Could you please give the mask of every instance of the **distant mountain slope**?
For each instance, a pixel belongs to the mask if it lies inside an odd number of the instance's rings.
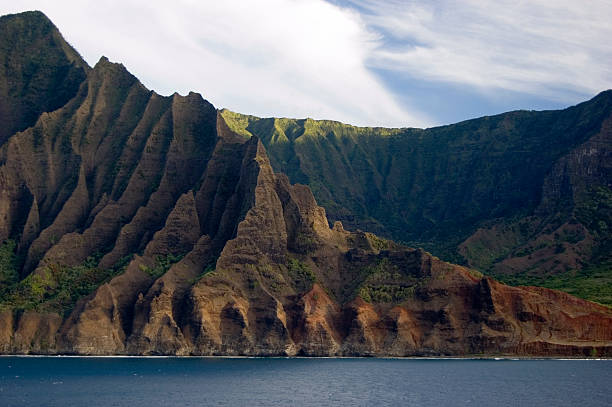
[[[318,201],[326,208],[330,221],[341,220],[347,228],[368,230],[429,250],[445,259],[469,265],[516,283],[526,282],[530,278],[533,283],[546,284],[545,274],[562,274],[566,279],[577,270],[595,267],[607,289],[596,292],[578,292],[598,301],[612,304],[612,269],[610,265],[610,214],[612,175],[612,91],[606,91],[589,101],[561,111],[517,111],[424,130],[410,129],[360,128],[329,121],[259,118],[222,110],[222,115],[232,130],[245,136],[254,135],[262,139],[268,149],[274,169],[288,174],[291,181],[309,184]],[[559,287],[572,290],[571,284]]]
[[[70,89],[76,79],[69,75],[52,76],[66,60],[45,57],[46,46],[22,54],[23,63],[41,74],[40,87],[22,86],[27,97],[32,99],[40,114],[29,126],[9,136],[0,147],[0,349],[1,353],[176,355],[308,355],[331,356],[481,355],[612,356],[612,309],[561,292],[537,287],[509,287],[466,267],[446,263],[420,249],[413,249],[367,232],[346,230],[339,221],[332,226],[307,185],[291,184],[286,175],[274,171],[264,144],[258,137],[244,137],[246,130],[232,131],[221,113],[198,94],[161,96],[147,89],[121,65],[102,57],[93,68],[82,67],[83,77],[73,95],[54,111],[46,101],[60,89]],[[470,187],[473,181],[447,179],[450,172],[438,169],[444,154],[430,154],[416,142],[437,144],[422,131],[411,131],[412,143],[403,142],[404,132],[378,129],[379,134],[347,127],[354,134],[353,147],[341,147],[349,136],[300,136],[287,130],[274,141],[264,138],[277,158],[306,176],[323,167],[319,183],[306,179],[315,188],[353,187],[333,194],[351,197],[355,189],[369,197],[363,208],[390,208],[401,203],[383,203],[382,191],[396,191],[388,197],[402,196],[395,177],[402,177],[405,169],[425,168],[425,172],[411,175],[411,185],[432,200],[426,212],[410,206],[387,219],[408,219],[416,213],[453,221],[452,212],[427,182],[429,174],[438,178],[440,187],[462,196],[455,188],[468,188],[476,209],[457,203],[458,214],[504,213],[511,205],[500,197],[494,204],[477,200],[488,194],[486,187]],[[0,20],[0,31],[33,33],[45,18],[39,13],[28,13]],[[597,219],[605,193],[596,206],[585,206],[578,212],[587,225],[603,228]],[[302,144],[319,154],[318,161],[302,159],[290,146]],[[402,157],[414,148],[426,154],[414,163]],[[484,154],[468,151],[476,169],[489,168],[476,159]],[[556,146],[542,156],[555,153],[558,161],[568,156]],[[55,36],[60,46],[48,48],[51,54],[70,47]],[[589,121],[584,110],[576,112],[577,124]],[[369,155],[377,159],[377,173],[369,170]],[[481,173],[475,180],[488,187],[492,181]],[[569,160],[563,168],[581,168],[581,161]],[[533,171],[547,173],[543,164],[533,163]],[[494,159],[497,143],[484,149]],[[12,39],[0,36],[0,49],[10,49],[3,43]],[[382,147],[388,156],[371,153]],[[521,185],[508,174],[507,183]],[[410,205],[422,205],[423,197]]]

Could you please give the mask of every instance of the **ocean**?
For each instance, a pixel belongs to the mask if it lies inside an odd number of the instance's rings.
[[[20,357],[0,356],[0,406],[131,406],[459,406],[612,406],[612,360],[528,360],[323,358],[258,358],[56,357]]]

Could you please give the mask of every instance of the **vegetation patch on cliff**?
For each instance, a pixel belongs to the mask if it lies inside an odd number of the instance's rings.
[[[552,289],[563,291],[575,296],[607,306],[612,308],[612,260],[598,265],[586,267],[580,270],[571,270],[563,274],[548,276],[543,276],[533,275],[525,273],[512,275],[505,275],[501,274],[494,277],[502,283],[515,286],[540,286]]]
[[[0,309],[31,310],[42,312],[52,312],[65,313],[70,311],[79,299],[91,293],[97,288],[125,270],[130,257],[123,258],[115,267],[108,269],[102,269],[97,266],[101,255],[91,256],[80,265],[70,267],[57,264],[50,264],[45,266],[37,272],[31,274],[21,281],[14,283],[0,299]]]
[[[594,254],[595,260],[608,261],[612,260],[612,189],[606,185],[588,189],[585,197],[577,204],[576,211],[576,216],[579,221],[586,226],[589,232],[593,234],[598,246]]]
[[[8,239],[0,245],[0,298],[4,298],[4,291],[9,287],[18,281],[19,277],[18,268],[18,261],[15,252],[16,245],[15,241]]]
[[[156,279],[160,277],[166,273],[170,268],[173,265],[179,261],[184,257],[184,254],[176,255],[169,253],[168,255],[164,256],[159,255],[154,258],[156,263],[155,267],[149,267],[143,264],[139,265],[140,269],[148,274],[153,278]]]
[[[294,286],[294,289],[298,292],[304,292],[310,290],[312,286],[316,281],[316,277],[308,265],[302,262],[296,258],[290,257],[287,260],[287,266],[288,274]]]
[[[418,288],[426,280],[423,278],[419,278],[403,272],[397,266],[392,264],[387,258],[383,258],[372,265],[364,267],[364,271],[367,275],[366,280],[358,287],[358,296],[367,302],[378,303],[400,303],[413,296]]]

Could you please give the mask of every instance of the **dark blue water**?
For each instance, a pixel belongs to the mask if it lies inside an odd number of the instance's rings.
[[[320,406],[324,405],[377,406],[612,406],[612,361],[508,360],[322,359],[292,359],[274,358],[252,359],[178,358],[78,358],[56,357],[0,357],[0,406],[148,406]]]

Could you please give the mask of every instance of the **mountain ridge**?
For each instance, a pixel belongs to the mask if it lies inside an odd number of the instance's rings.
[[[555,262],[561,264],[553,275],[563,277],[598,267],[602,267],[609,293],[612,274],[609,257],[589,253],[606,253],[610,237],[608,233],[593,226],[596,222],[611,222],[605,208],[592,214],[598,221],[584,219],[584,208],[608,203],[612,174],[607,163],[612,155],[612,138],[607,124],[611,115],[611,91],[604,91],[591,100],[560,111],[517,111],[430,129],[389,129],[377,130],[347,126],[332,122],[312,122],[307,130],[304,120],[263,118],[242,115],[225,110],[220,111],[235,132],[244,135],[258,135],[266,144],[275,170],[287,173],[292,181],[308,184],[327,211],[331,221],[340,220],[351,229],[360,228],[427,249],[446,260],[469,265],[499,278],[516,279],[521,276],[501,270],[503,260],[525,262],[518,254],[539,249],[544,231],[551,220],[555,229],[565,222],[584,225],[581,234],[599,234],[589,243],[585,243],[581,254],[563,256],[558,253],[546,253],[548,260],[522,276],[517,282],[547,283],[540,275]],[[483,241],[481,228],[516,229],[516,218],[540,225],[538,230],[515,233]],[[590,174],[582,173],[578,164],[572,164],[575,175],[563,174],[564,157],[585,155],[587,150],[591,152]],[[562,239],[548,239],[546,244],[551,247],[561,246],[574,250],[576,242],[569,244]],[[612,300],[609,295],[581,293],[589,298],[608,303]],[[510,246],[489,250],[496,241],[515,242]],[[564,182],[567,188],[561,192],[556,185]],[[323,161],[331,162],[326,166],[317,165]],[[603,190],[597,198],[598,187]],[[584,191],[588,185],[593,191]],[[567,285],[558,288],[572,289]]]
[[[333,124],[360,129],[375,130],[429,130],[450,127],[468,122],[500,117],[501,116],[512,114],[533,113],[540,113],[557,112],[569,109],[575,108],[601,98],[610,97],[612,93],[612,89],[607,89],[599,92],[589,99],[577,103],[560,109],[518,109],[492,114],[472,117],[461,120],[457,122],[440,124],[429,127],[416,127],[408,126],[398,127],[354,125],[353,124],[331,119],[318,119],[311,117],[304,117],[300,118],[296,117],[280,116],[259,116],[251,114],[235,112],[229,108],[224,107],[219,109],[221,114],[227,113],[227,114],[239,116],[255,120],[271,120],[271,119],[303,122],[308,121]]]
[[[109,355],[260,355],[348,356],[473,355],[606,356],[612,354],[612,309],[559,292],[537,287],[508,287],[472,269],[445,262],[420,249],[412,249],[368,232],[346,230],[339,220],[331,224],[326,210],[318,204],[310,188],[273,169],[275,161],[293,165],[280,133],[272,145],[269,138],[240,136],[214,106],[195,93],[163,97],[147,89],[121,65],[102,58],[86,75],[71,99],[58,109],[41,113],[32,125],[11,135],[0,148],[0,351],[6,353]],[[33,93],[44,100],[55,89],[54,85]],[[37,23],[27,15],[12,18]],[[46,50],[61,56],[63,47]]]

